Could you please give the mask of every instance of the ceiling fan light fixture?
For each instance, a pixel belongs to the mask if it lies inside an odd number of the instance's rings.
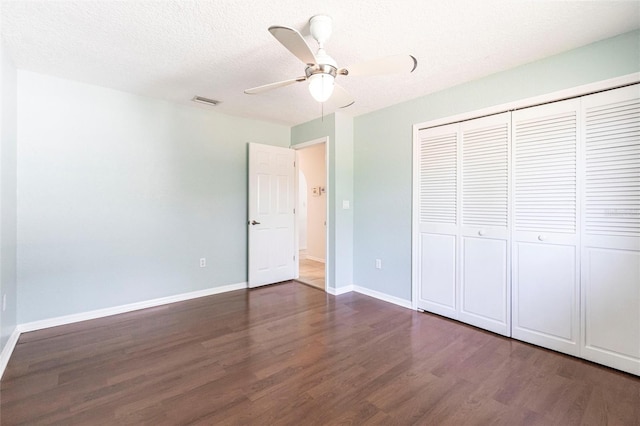
[[[385,57],[353,65],[347,68],[338,68],[337,62],[325,52],[324,43],[331,37],[332,27],[332,19],[326,15],[314,15],[309,21],[310,34],[318,42],[318,50],[314,53],[305,39],[299,31],[293,28],[282,26],[269,26],[269,31],[280,44],[306,65],[304,76],[251,88],[243,91],[247,94],[255,94],[264,92],[308,80],[310,94],[318,102],[323,103],[329,99],[331,103],[343,108],[351,105],[355,102],[350,94],[339,84],[335,84],[335,79],[339,76],[357,76],[380,75],[404,72],[413,72],[418,64],[416,58],[410,55],[400,55]]]
[[[319,74],[314,74],[309,77],[309,90],[313,98],[317,101],[321,103],[327,101],[331,96],[333,92],[334,86],[334,76],[330,74],[318,73]]]

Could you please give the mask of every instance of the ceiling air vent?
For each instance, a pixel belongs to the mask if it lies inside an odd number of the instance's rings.
[[[220,102],[220,101],[207,98],[199,96],[193,96],[192,101],[212,106],[217,106]]]

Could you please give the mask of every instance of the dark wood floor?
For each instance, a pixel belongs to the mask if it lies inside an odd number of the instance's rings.
[[[421,314],[354,293],[335,297],[301,284],[288,283],[247,291],[243,290],[106,318],[22,334],[1,383],[1,425],[28,424],[140,424],[167,425],[200,424],[313,425],[320,424],[443,425],[447,424],[640,425],[640,378],[495,335],[430,314]]]

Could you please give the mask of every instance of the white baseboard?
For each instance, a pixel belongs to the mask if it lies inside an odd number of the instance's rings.
[[[0,354],[0,378],[2,377],[21,333],[43,329],[87,320],[100,318],[147,308],[223,293],[247,288],[247,282],[240,283],[217,287],[160,298],[102,309],[37,321],[30,322],[17,325],[14,331]]]
[[[353,291],[353,287],[354,286],[350,285],[348,286],[344,286],[337,288],[328,287],[326,288],[326,292],[332,295],[336,296],[347,293]]]
[[[10,358],[14,350],[20,335],[20,330],[16,327],[10,336],[0,355],[0,379],[1,379],[8,364]]]
[[[241,283],[207,289],[139,302],[91,311],[25,323],[18,325],[19,332],[27,332],[88,320],[100,318],[133,311],[168,304],[212,295],[247,288],[247,282]]]
[[[365,295],[390,303],[409,309],[413,310],[412,301],[403,299],[380,292],[366,288],[355,285],[350,285],[348,286],[344,286],[337,288],[333,288],[329,287],[326,289],[327,293],[337,296],[350,292],[356,292]]]
[[[413,309],[412,304],[410,300],[403,299],[373,290],[355,285],[351,287],[353,287],[353,291],[387,302],[409,309]]]
[[[305,257],[306,259],[322,263],[325,263],[325,259],[312,256],[311,256],[307,254]]]

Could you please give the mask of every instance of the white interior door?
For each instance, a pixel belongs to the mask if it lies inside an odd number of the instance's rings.
[[[507,336],[511,334],[510,296],[509,185],[510,128],[511,117],[510,112],[462,122],[460,128],[462,135],[462,173],[461,192],[462,198],[460,262],[459,320]]]
[[[251,143],[249,147],[249,180],[248,219],[249,263],[248,274],[249,288],[289,280],[295,278],[295,164],[295,152],[291,149]]]
[[[514,210],[513,257],[512,337],[573,355],[579,355],[579,324],[579,278],[578,173],[579,167],[577,163],[579,119],[578,115],[580,100],[576,99],[515,111],[512,116],[513,126]]]
[[[457,278],[456,270],[458,221],[458,124],[454,124],[422,130],[419,132],[418,197],[419,206],[418,225],[419,229],[418,254],[419,263],[418,274],[418,308],[452,318],[457,319],[458,315],[456,286]]]
[[[640,120],[640,84],[584,97],[582,101],[585,141],[584,157],[585,163],[585,179],[583,203],[582,302],[582,325],[583,343],[582,354],[585,358],[640,375]]]

